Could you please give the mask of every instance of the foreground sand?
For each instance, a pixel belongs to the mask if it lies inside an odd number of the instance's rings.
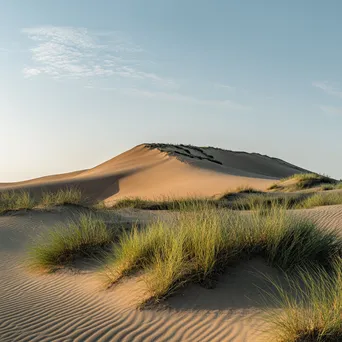
[[[110,160],[91,169],[64,174],[44,177],[23,182],[0,184],[0,190],[11,189],[27,189],[38,194],[43,190],[49,190],[54,191],[59,188],[67,186],[75,186],[80,187],[89,199],[105,201],[109,204],[121,198],[130,197],[141,197],[147,199],[156,199],[164,197],[212,196],[228,191],[232,191],[241,186],[251,186],[260,190],[265,190],[279,178],[306,171],[296,166],[277,159],[257,154],[251,154],[243,152],[236,152],[212,148],[180,147],[174,146],[166,147],[161,150],[156,148],[152,149],[145,145],[140,145]]]
[[[168,300],[167,308],[139,311],[133,307],[142,289],[140,284],[131,279],[112,290],[104,290],[98,277],[90,265],[82,267],[78,273],[67,272],[55,274],[41,275],[29,273],[24,263],[26,256],[26,247],[32,238],[58,221],[65,220],[75,213],[70,208],[47,213],[32,212],[0,217],[0,341],[174,341],[268,341],[261,333],[264,327],[260,310],[263,306],[256,288],[266,286],[258,274],[272,272],[261,260],[240,264],[220,279],[217,288],[211,291],[198,286],[190,286]],[[331,206],[302,211],[297,211],[299,215],[309,216],[324,228],[337,228],[342,231],[342,206]],[[139,217],[145,220],[153,219],[154,213],[134,211],[122,211],[122,220],[134,221]]]

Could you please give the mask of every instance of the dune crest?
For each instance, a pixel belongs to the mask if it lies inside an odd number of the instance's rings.
[[[250,186],[263,191],[277,179],[308,171],[276,158],[273,158],[255,153],[237,152],[208,147],[201,147],[182,145],[160,144],[141,144],[91,169],[50,176],[14,183],[0,183],[0,190],[23,188],[34,193],[39,193],[43,190],[55,191],[61,187],[79,186],[90,199],[101,200],[110,203],[118,199],[128,197],[139,197],[147,199],[154,199],[164,197],[211,196],[230,190],[234,190],[240,186]]]

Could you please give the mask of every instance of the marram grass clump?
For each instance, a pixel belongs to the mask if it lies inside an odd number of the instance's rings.
[[[328,184],[334,184],[332,185],[338,184],[336,180],[328,176],[315,173],[301,173],[299,174],[295,174],[286,178],[281,179],[280,181],[275,183],[269,187],[269,190],[284,190],[295,191],[307,189],[319,186],[323,184],[327,185]],[[295,182],[286,183],[292,180]]]
[[[43,209],[54,206],[71,204],[75,205],[79,205],[85,202],[85,199],[81,190],[75,187],[69,187],[60,189],[55,192],[43,192],[39,200],[33,197],[29,191],[8,191],[0,192],[0,214],[5,213],[9,211],[14,211],[32,209],[36,208]]]
[[[304,200],[297,204],[296,208],[299,209],[309,209],[314,207],[332,205],[337,205],[342,204],[342,192],[321,192],[308,197]]]
[[[84,201],[84,200],[81,189],[70,187],[64,189],[60,189],[55,192],[43,192],[39,204],[40,206],[45,207],[60,205],[72,204],[77,205]]]
[[[266,320],[269,324],[269,340],[280,342],[337,342],[342,341],[342,261],[338,257],[333,264],[332,270],[328,271],[318,266],[314,271],[303,268],[299,273],[296,278],[288,278],[288,283],[286,288],[271,280],[272,287],[276,290],[266,296],[272,300],[278,309],[266,312]]]
[[[318,265],[329,268],[332,260],[340,253],[342,244],[341,239],[335,233],[322,231],[310,222],[290,216],[283,209],[276,207],[266,210],[260,210],[245,216],[232,211],[214,209],[204,205],[198,205],[188,210],[181,210],[178,219],[173,222],[153,222],[145,229],[134,229],[130,232],[123,235],[118,244],[114,247],[112,255],[108,258],[105,271],[109,285],[113,284],[123,277],[137,271],[141,272],[151,299],[158,300],[168,296],[180,286],[190,282],[197,282],[210,286],[218,273],[238,261],[247,257],[262,256],[272,265],[289,272],[293,271],[297,268],[312,265]]]
[[[32,209],[35,205],[35,203],[29,192],[25,191],[7,191],[3,192],[0,192],[0,214],[3,213],[14,210]]]
[[[113,242],[115,232],[107,227],[104,221],[100,218],[92,214],[81,214],[73,219],[64,224],[61,223],[40,235],[30,248],[29,252],[30,260],[30,264],[33,268],[37,268],[52,271],[69,264],[78,257],[88,257],[102,251]]]

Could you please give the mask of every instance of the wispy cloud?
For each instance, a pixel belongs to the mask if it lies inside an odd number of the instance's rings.
[[[161,75],[155,71],[159,64],[146,58],[147,53],[142,46],[137,44],[127,35],[121,32],[106,32],[92,31],[85,28],[44,26],[23,29],[22,33],[26,35],[34,45],[30,48],[31,62],[23,68],[23,73],[26,78],[31,78],[46,75],[55,79],[86,79],[84,87],[91,89],[97,89],[114,91],[134,96],[187,104],[209,106],[219,106],[223,108],[235,110],[247,110],[251,108],[227,99],[204,99],[197,94],[193,96],[187,94],[196,92],[192,84],[187,91],[182,88],[182,84]],[[237,88],[226,84],[216,84],[216,86],[233,93]],[[202,89],[201,93],[205,93],[202,88],[212,86],[212,84],[204,82],[196,90]],[[106,83],[99,80],[106,78]],[[228,93],[223,92],[223,98]]]
[[[327,114],[335,116],[342,116],[342,107],[326,106],[320,106],[320,109]]]
[[[26,67],[22,70],[26,77],[32,77],[42,74],[46,74],[54,78],[71,78],[112,77],[146,80],[150,82],[156,83],[160,86],[170,86],[175,85],[173,81],[149,71],[142,70],[139,56],[144,50],[138,45],[133,42],[129,36],[119,32],[94,32],[83,28],[47,26],[22,29],[22,33],[26,34],[36,45],[31,48],[32,58],[32,65]]]
[[[325,81],[316,81],[312,83],[313,86],[322,90],[326,93],[332,95],[342,98],[342,90],[340,89],[338,84],[332,83]]]
[[[134,88],[109,88],[103,88],[103,90],[112,91],[119,91],[127,95],[130,95],[166,101],[178,102],[187,104],[207,106],[216,106],[228,109],[235,110],[249,110],[252,108],[249,106],[243,105],[230,100],[215,100],[203,99],[188,95],[184,95],[180,93],[175,92],[173,93],[169,92],[155,91],[151,91]]]
[[[225,84],[217,83],[216,85],[215,83],[216,87],[229,91],[230,92],[237,90],[236,89],[236,87],[234,86],[229,85]]]

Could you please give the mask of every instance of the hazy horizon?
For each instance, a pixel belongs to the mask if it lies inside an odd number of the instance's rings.
[[[342,71],[340,67],[342,52],[340,41],[342,3],[336,0],[275,2],[270,0],[260,1],[150,1],[57,1],[32,0],[28,3],[15,0],[1,4],[3,17],[0,23],[0,87],[2,98],[0,105],[1,130],[0,139],[0,183],[17,181],[93,167],[143,142],[166,142],[219,147],[224,149],[259,153],[282,159],[292,164],[337,178],[342,178],[342,161],[338,156],[342,147]]]

